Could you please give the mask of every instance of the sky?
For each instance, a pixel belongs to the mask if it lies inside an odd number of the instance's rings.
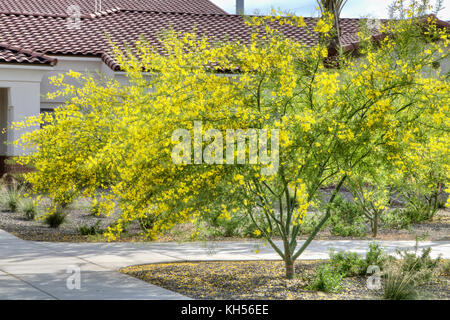
[[[269,14],[272,8],[295,13],[300,16],[316,16],[318,12],[314,9],[318,6],[316,0],[245,0],[245,14],[252,14],[256,13],[261,14]],[[341,17],[350,18],[359,18],[363,17],[372,18],[388,18],[388,12],[387,8],[394,0],[348,0],[348,1],[342,12]],[[229,13],[235,13],[236,9],[235,8],[236,0],[209,0],[211,1]],[[444,8],[438,15],[439,18],[445,20],[450,20],[450,0],[443,0]],[[430,1],[434,5],[434,0]]]

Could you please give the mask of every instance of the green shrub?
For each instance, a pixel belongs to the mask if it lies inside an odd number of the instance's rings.
[[[366,225],[363,212],[361,208],[357,205],[345,199],[338,195],[331,206],[330,230],[333,235],[337,235],[341,236],[346,237],[350,236],[361,237],[366,235]]]
[[[442,199],[439,198],[437,201],[437,209],[445,209],[446,204],[446,200]]]
[[[404,272],[401,268],[397,266],[391,265],[387,269],[384,275],[384,299],[393,300],[408,300],[413,299],[417,297],[417,291],[415,285],[415,277],[413,273],[409,272]]]
[[[341,251],[335,253],[331,250],[329,264],[336,272],[341,274],[345,277],[355,276],[360,275],[365,275],[369,266],[374,265],[378,266],[382,271],[385,266],[388,259],[387,255],[379,245],[375,243],[369,243],[369,249],[366,254],[365,258],[358,254],[353,252],[349,252]]]
[[[409,272],[415,274],[415,280],[420,284],[422,284],[432,280],[439,266],[440,258],[434,259],[430,257],[431,249],[430,247],[423,249],[421,254],[417,256],[417,250],[413,253],[405,251],[397,251],[400,256],[401,256],[402,262],[401,268],[403,272],[407,273]]]
[[[319,213],[317,212],[308,212],[305,217],[300,227],[300,234],[304,235],[305,234],[309,234],[313,232],[315,228],[319,223],[321,218]]]
[[[24,215],[26,219],[30,220],[34,220],[38,212],[38,208],[35,202],[31,199],[24,199],[19,202],[19,209]]]
[[[396,250],[401,259],[400,261],[392,261],[390,262],[384,275],[385,280],[384,293],[384,298],[387,299],[396,300],[413,299],[419,297],[418,287],[432,280],[434,277],[439,266],[440,258],[432,259],[430,256],[431,248],[423,249],[420,255],[417,254],[418,249],[416,244],[416,250],[412,254],[411,252]]]
[[[340,251],[336,253],[332,251],[330,254],[330,259],[329,264],[337,273],[341,274],[345,277],[354,276],[362,274],[365,274],[366,268],[366,263],[364,259],[358,254],[353,252],[348,252]]]
[[[53,213],[49,214],[45,217],[44,221],[49,227],[54,228],[58,228],[61,224],[65,222],[67,215],[65,208],[67,207],[63,206],[57,205]]]
[[[377,266],[382,270],[383,270],[388,260],[388,256],[380,246],[380,245],[374,242],[369,244],[369,249],[367,253],[366,252],[365,263],[365,272],[369,266],[373,265]]]
[[[221,216],[221,212],[208,212],[202,216],[196,224],[198,235],[197,237],[201,239],[209,239],[217,237],[259,237],[253,232],[257,229],[250,217],[246,212],[236,212],[230,215],[230,219],[222,218]],[[270,229],[268,223],[261,215],[255,214],[255,219],[259,226],[264,230]]]
[[[91,204],[90,211],[90,215],[95,216],[97,216],[96,217],[100,215],[100,203],[96,200],[98,199],[94,199]]]
[[[438,210],[437,204],[435,205],[425,199],[424,195],[422,196],[415,195],[408,198],[408,203],[405,209],[404,208],[404,213],[407,217],[412,223],[419,223],[425,221],[431,221]]]
[[[105,231],[100,228],[100,221],[97,221],[94,225],[90,226],[86,225],[81,226],[78,230],[81,235],[96,235],[101,234]]]
[[[3,186],[1,192],[0,196],[0,200],[1,204],[7,208],[10,212],[16,212],[19,206],[19,203],[22,198],[22,188],[21,188],[16,184],[14,184],[10,186]]]
[[[441,273],[447,276],[449,276],[450,274],[450,260],[446,260],[448,261],[444,261],[441,268]]]
[[[155,221],[156,223],[156,218],[154,214],[147,214],[146,216],[138,219],[138,223],[142,231],[147,232],[145,231],[153,229],[154,225]]]
[[[343,275],[337,272],[330,265],[326,264],[327,265],[322,265],[317,268],[315,274],[312,278],[307,280],[309,282],[307,286],[308,289],[313,290],[335,293],[341,291],[342,287],[342,283]]]
[[[398,209],[397,208],[393,210],[386,210],[381,216],[381,220],[384,226],[384,227],[388,228],[397,229],[408,229],[411,225],[412,222],[409,214],[404,210]]]

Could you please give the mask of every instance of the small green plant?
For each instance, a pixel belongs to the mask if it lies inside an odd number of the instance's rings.
[[[196,238],[203,239],[213,239],[217,237],[258,237],[257,233],[255,233],[256,227],[255,225],[247,213],[238,211],[232,214],[229,219],[222,217],[220,211],[212,211],[203,215],[196,223],[196,230],[197,228]],[[254,217],[259,226],[265,230],[268,230],[270,226],[263,217],[259,215],[255,215]],[[275,233],[275,230],[271,231]]]
[[[344,276],[340,273],[333,269],[333,267],[328,264],[326,264],[318,267],[315,274],[312,278],[307,280],[309,282],[307,286],[308,289],[313,290],[327,292],[336,293],[342,290],[342,281]]]
[[[375,243],[371,243],[364,259],[359,253],[340,251],[336,253],[333,251],[330,252],[330,257],[329,264],[336,272],[341,274],[345,277],[357,276],[365,275],[369,266],[373,265],[378,266],[382,271],[385,266],[388,259],[387,255],[379,245]]]
[[[30,199],[24,199],[19,202],[19,209],[24,215],[27,220],[34,220],[38,212],[38,208],[34,200]]]
[[[401,209],[395,208],[397,209],[390,210],[386,210],[381,216],[381,220],[383,224],[383,226],[387,228],[398,229],[406,229],[410,228],[412,222],[409,214],[406,213],[405,209]]]
[[[100,227],[100,221],[97,221],[94,225],[90,226],[86,225],[79,227],[79,233],[82,235],[98,235],[103,233],[104,232]]]
[[[94,198],[91,203],[90,211],[90,215],[95,216],[97,216],[96,217],[100,215],[100,205],[99,201],[95,198]]]
[[[19,187],[18,184],[15,183],[9,186],[4,186],[1,191],[0,200],[3,206],[4,206],[11,212],[16,212],[19,206],[19,203],[22,198],[22,188]]]
[[[402,262],[402,271],[406,273],[410,272],[416,274],[416,282],[422,284],[432,280],[438,268],[440,258],[434,259],[430,257],[431,249],[430,247],[423,249],[420,255],[417,254],[417,250],[413,253],[405,251],[403,252],[397,251],[403,261]]]
[[[312,233],[317,225],[319,224],[321,216],[318,212],[308,212],[305,217],[301,225],[300,230],[300,234],[308,234]]]
[[[415,252],[401,251],[397,249],[397,253],[400,257],[401,261],[391,261],[388,265],[387,269],[384,275],[385,279],[384,294],[385,299],[395,300],[414,299],[419,296],[418,287],[432,280],[437,272],[440,260],[440,258],[434,259],[430,257],[431,248],[423,249],[421,254],[418,254],[418,244],[416,241],[416,247]]]
[[[366,235],[366,228],[364,216],[361,208],[357,205],[347,200],[340,196],[337,196],[334,202],[331,207],[332,214],[330,220],[330,224],[331,228],[330,230],[333,235],[337,235],[345,237],[353,236],[357,237],[361,237]]]
[[[62,224],[65,222],[67,215],[65,206],[58,205],[54,208],[53,212],[45,216],[44,221],[49,227],[53,228],[57,228]]]
[[[450,274],[450,260],[447,260],[443,262],[442,265],[441,269],[441,273],[447,276],[449,276]]]
[[[330,254],[330,260],[329,264],[337,273],[341,274],[346,277],[359,275],[365,273],[366,267],[365,269],[366,264],[364,259],[358,254],[353,252],[348,252],[340,251],[336,253],[332,251]]]
[[[417,297],[417,292],[415,286],[415,277],[414,273],[408,272],[404,272],[401,267],[391,264],[387,269],[384,275],[385,280],[384,283],[384,299],[391,300],[409,300],[413,299]]]
[[[372,265],[378,266],[381,270],[383,270],[386,264],[389,259],[387,255],[384,251],[380,246],[380,245],[374,242],[369,244],[369,249],[367,253],[366,252],[365,263],[365,267],[366,271],[368,267]],[[364,270],[361,274],[365,273],[365,270]]]

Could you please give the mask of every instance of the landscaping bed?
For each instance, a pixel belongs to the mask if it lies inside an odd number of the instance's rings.
[[[50,227],[37,218],[33,220],[26,219],[21,211],[11,212],[5,207],[0,206],[0,228],[25,240],[67,242],[92,242],[107,241],[101,234],[118,217],[118,211],[107,218],[103,215],[97,216],[90,214],[91,204],[90,199],[78,199],[66,209],[67,213],[65,221],[57,228]],[[411,224],[408,228],[398,229],[391,228],[382,224],[375,239],[380,240],[415,240],[418,236],[431,241],[441,241],[450,240],[450,209],[440,209],[431,220]],[[231,221],[238,226],[232,224],[224,227],[232,229],[233,233],[228,235],[222,226],[218,227],[211,226],[203,227],[202,232],[194,237],[192,235],[196,233],[198,226],[191,223],[186,223],[175,226],[172,230],[161,236],[157,241],[167,242],[172,241],[213,240],[228,241],[245,240],[257,238],[250,232],[246,233],[238,229],[243,225],[248,225],[248,222],[241,223]],[[342,236],[334,234],[329,226],[320,231],[315,240],[349,240],[353,239],[364,240],[374,239],[371,235],[369,226],[366,224],[366,234],[362,236]],[[147,240],[141,235],[142,231],[136,221],[127,226],[127,230],[118,241],[143,241]],[[80,234],[80,227],[96,227],[91,234]],[[44,201],[39,207],[40,214],[45,211],[47,203]],[[299,239],[307,239],[307,234],[299,235]],[[309,212],[311,218],[319,212]]]
[[[368,276],[357,276],[343,278],[341,291],[337,293],[329,293],[307,289],[307,278],[313,275],[318,266],[326,264],[327,261],[310,260],[312,261],[297,261],[295,265],[296,278],[292,280],[284,279],[284,265],[282,261],[226,261],[154,264],[124,268],[121,272],[140,279],[195,299],[269,299],[284,300],[288,299],[299,300],[367,300],[383,298],[383,290],[369,290],[366,284]],[[419,290],[421,299],[450,299],[450,275],[440,273],[438,278],[425,285],[420,286]]]
[[[108,217],[104,216],[95,216],[90,213],[90,201],[86,199],[79,199],[68,207],[65,221],[57,228],[52,228],[45,224],[43,220],[37,217],[33,220],[26,219],[23,213],[18,211],[14,212],[7,211],[6,208],[0,208],[0,228],[22,239],[36,241],[75,242],[91,242],[106,241],[101,232],[108,227],[117,217],[117,213]],[[139,227],[135,225],[130,225],[130,235],[126,235],[119,241],[137,241],[141,240]],[[80,234],[80,228],[84,226],[92,227],[96,225],[97,232],[87,235]],[[40,215],[45,211],[45,201],[39,208]]]
[[[47,226],[38,220],[29,221],[25,219],[21,213],[15,213],[4,211],[0,211],[0,229],[7,231],[24,240],[41,241],[70,242],[92,242],[105,241],[105,239],[101,234],[93,235],[80,235],[79,228],[84,225],[94,226],[100,220],[100,228],[105,228],[113,221],[113,217],[95,217],[81,209],[73,209],[68,216],[66,222],[56,229]],[[426,240],[435,241],[450,241],[450,210],[440,210],[432,221],[428,221],[414,224],[408,229],[380,229],[376,240],[415,240],[417,236],[425,236]],[[172,231],[160,237],[157,241],[165,242],[172,241],[183,241],[198,240],[191,238],[191,234],[195,231],[195,226],[189,223],[186,223],[175,227]],[[353,239],[362,240],[370,240],[375,239],[368,234],[362,237],[349,236],[347,237],[332,235],[328,227],[317,234],[316,240],[349,240]],[[138,225],[131,225],[127,233],[115,241],[143,241],[146,239],[140,235],[140,230]],[[242,240],[248,240],[252,238],[234,236],[230,237],[218,236],[207,240],[231,241]],[[301,235],[298,239],[306,239],[308,235]]]

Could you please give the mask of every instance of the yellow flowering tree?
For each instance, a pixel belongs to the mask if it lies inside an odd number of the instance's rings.
[[[201,218],[204,213],[220,211],[224,219],[244,210],[254,222],[258,230],[285,262],[287,279],[294,277],[294,262],[304,251],[330,216],[329,208],[307,240],[298,246],[297,239],[308,208],[321,200],[320,188],[335,185],[328,203],[332,203],[347,178],[359,174],[375,164],[388,172],[402,166],[398,159],[410,158],[403,139],[407,131],[419,144],[423,142],[422,133],[438,119],[447,119],[446,111],[435,107],[448,92],[448,84],[440,74],[425,74],[423,69],[445,56],[444,47],[448,46],[446,32],[437,28],[433,20],[424,24],[417,20],[397,22],[384,26],[385,37],[377,46],[362,38],[362,57],[342,56],[339,69],[328,69],[323,62],[328,53],[325,40],[310,48],[285,36],[277,30],[282,25],[310,32],[302,17],[275,15],[251,18],[246,22],[252,31],[251,42],[215,41],[190,33],[167,32],[161,36],[160,48],[154,48],[143,39],[137,42],[133,50],[114,49],[116,59],[126,73],[129,83],[125,85],[115,80],[99,80],[73,72],[52,79],[59,90],[49,96],[67,96],[68,102],[56,109],[54,114],[31,118],[15,127],[47,123],[43,128],[22,136],[19,142],[31,152],[17,161],[36,169],[25,176],[37,193],[44,193],[58,202],[70,202],[74,197],[101,194],[102,211],[120,209],[122,215],[106,234],[112,240],[121,235],[125,223],[150,217],[145,230],[150,239],[179,223]],[[330,19],[321,17],[314,29],[326,39],[332,30]],[[431,55],[421,51],[418,41],[430,40]],[[73,86],[67,77],[76,78],[81,82],[81,87]],[[281,246],[274,239],[274,232],[281,237]],[[264,219],[269,227],[262,227],[257,223]],[[428,31],[424,39],[422,27]]]

